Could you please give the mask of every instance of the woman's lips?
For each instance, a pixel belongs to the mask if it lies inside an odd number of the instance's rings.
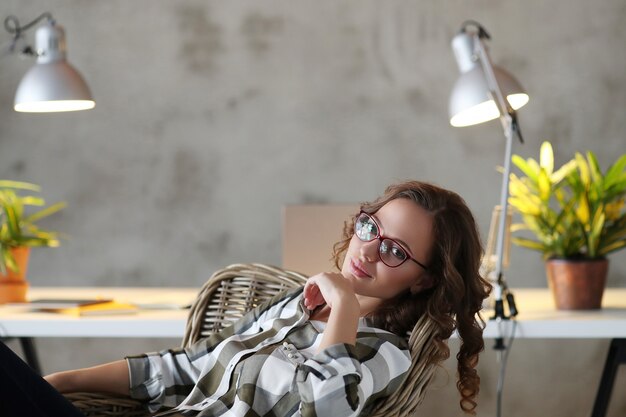
[[[366,272],[362,264],[357,260],[351,259],[350,262],[350,267],[352,274],[358,278],[371,278],[370,274]]]

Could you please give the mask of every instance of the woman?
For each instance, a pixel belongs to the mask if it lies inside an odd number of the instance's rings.
[[[355,416],[372,412],[386,397],[393,394],[403,382],[410,364],[408,348],[404,337],[422,315],[427,315],[437,323],[436,352],[429,360],[436,364],[448,357],[449,351],[445,342],[456,328],[462,341],[457,357],[459,376],[457,386],[461,394],[461,408],[468,413],[474,413],[480,381],[475,369],[479,352],[483,350],[482,325],[477,316],[490,285],[477,274],[482,250],[474,219],[463,200],[456,194],[426,183],[411,181],[390,186],[382,197],[361,207],[361,211],[344,230],[344,240],[335,245],[335,262],[341,272],[320,274],[310,277],[303,288],[276,297],[221,333],[200,341],[189,349],[177,349],[133,357],[97,367],[48,375],[47,381],[60,392],[83,391],[104,391],[129,395],[148,401],[151,410],[176,407],[171,413],[206,416],[223,415],[282,415]]]

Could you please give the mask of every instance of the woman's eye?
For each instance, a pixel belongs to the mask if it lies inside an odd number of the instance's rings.
[[[394,245],[391,249],[391,251],[392,255],[401,260],[404,260],[407,256],[403,249],[399,247],[395,246]]]

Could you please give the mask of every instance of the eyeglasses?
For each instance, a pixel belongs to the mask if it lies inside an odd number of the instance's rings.
[[[398,267],[410,259],[420,266],[425,270],[429,268],[408,254],[407,250],[402,247],[399,243],[392,239],[381,235],[379,225],[372,216],[364,212],[360,212],[355,221],[355,234],[362,242],[370,242],[378,238],[379,244],[378,253],[381,261],[386,265],[392,268]]]

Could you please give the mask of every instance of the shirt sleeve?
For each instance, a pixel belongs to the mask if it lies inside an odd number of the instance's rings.
[[[260,331],[263,323],[276,317],[280,317],[286,307],[300,295],[302,288],[281,293],[247,313],[246,315],[221,331],[200,340],[188,348],[178,348],[126,357],[129,371],[129,382],[131,398],[147,402],[148,409],[153,413],[163,407],[174,407],[181,403],[189,394],[195,385],[206,363],[207,357],[221,342],[235,335],[255,333]]]
[[[411,361],[408,349],[400,338],[394,337],[381,338],[374,336],[358,338],[355,346],[347,344],[338,344],[330,346],[300,365],[297,370],[296,381],[301,398],[300,410],[303,417],[326,416],[342,417],[357,416],[365,409],[371,406],[377,398],[388,396],[400,387],[406,377]]]
[[[126,358],[129,370],[130,397],[136,399],[147,402],[147,407],[153,413],[162,407],[175,407],[191,392],[197,380],[199,372],[187,355],[183,348],[145,354]]]

